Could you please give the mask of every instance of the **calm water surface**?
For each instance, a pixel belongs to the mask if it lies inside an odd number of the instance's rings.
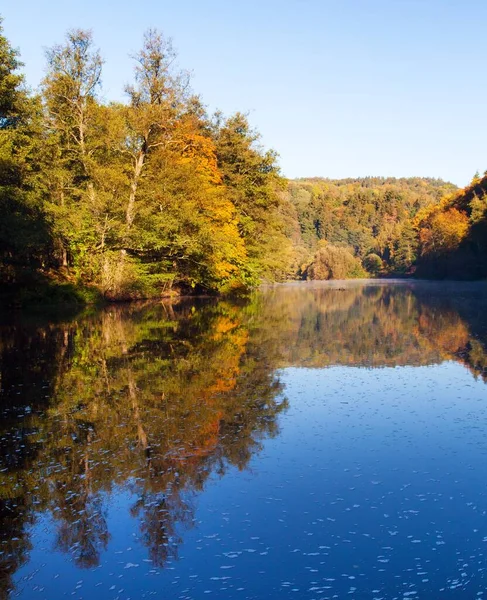
[[[280,286],[260,291],[246,303],[193,300],[174,305],[155,304],[115,307],[75,317],[5,316],[0,323],[0,598],[177,599],[226,598],[247,599],[440,599],[487,598],[487,287],[481,284],[335,282],[330,284]]]

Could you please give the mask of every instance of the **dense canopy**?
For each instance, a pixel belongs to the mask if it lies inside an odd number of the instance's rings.
[[[260,146],[259,136],[243,113],[209,115],[201,99],[192,91],[188,74],[178,67],[171,41],[155,29],[148,30],[134,59],[133,82],[126,86],[126,102],[113,103],[102,100],[103,58],[88,30],[70,30],[62,43],[46,50],[47,71],[38,95],[28,91],[21,72],[20,56],[3,34],[0,21],[0,275],[3,298],[17,301],[110,299],[121,300],[156,297],[191,291],[218,293],[242,292],[263,281],[342,278],[397,274],[473,278],[487,277],[486,217],[486,178],[477,177],[463,193],[442,180],[419,178],[306,179],[287,181],[280,175],[276,153]]]
[[[275,153],[261,149],[258,134],[252,130],[244,114],[208,116],[200,99],[191,90],[187,74],[175,66],[176,57],[169,40],[156,30],[148,30],[134,62],[133,83],[126,87],[126,103],[107,103],[100,100],[103,61],[89,31],[69,30],[63,43],[47,50],[47,73],[38,97],[26,92],[17,53],[2,34],[0,38],[1,79],[0,84],[0,196],[2,219],[0,234],[0,274],[5,286],[14,289],[35,289],[44,282],[64,283],[66,288],[91,290],[110,299],[129,299],[164,295],[175,289],[196,289],[223,292],[246,289],[264,278],[282,277],[287,254],[280,249],[290,244],[282,232],[278,193],[282,185]]]

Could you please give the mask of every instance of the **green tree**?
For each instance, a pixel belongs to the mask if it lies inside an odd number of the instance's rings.
[[[316,253],[312,262],[307,271],[307,278],[315,280],[343,279],[361,277],[366,275],[359,261],[347,248],[337,247],[322,241],[319,248]]]
[[[3,20],[0,16],[0,128],[4,130],[18,122],[21,117],[26,100],[25,90],[23,88],[23,77],[18,71],[23,65],[19,59],[19,52],[11,46],[3,32]]]
[[[19,59],[18,51],[14,50],[4,35],[0,19],[0,221],[0,279],[4,285],[30,285],[36,280],[39,270],[48,263],[51,249],[51,238],[49,225],[45,218],[40,196],[39,168],[42,163],[42,126],[40,105],[37,98],[31,98],[24,85],[23,76],[18,72],[22,65]]]
[[[383,267],[383,261],[378,255],[374,253],[370,253],[365,257],[363,261],[363,265],[367,272],[371,273],[373,275],[378,275],[381,271]]]
[[[113,273],[111,294],[118,296],[152,295],[166,291],[175,283],[180,286],[224,290],[245,285],[242,268],[246,259],[246,252],[237,228],[236,212],[222,184],[216,161],[216,151],[204,109],[197,98],[189,95],[187,74],[175,66],[176,55],[169,40],[154,29],[145,34],[142,50],[136,55],[135,84],[127,87],[130,103],[123,111],[124,128],[119,147],[120,154],[126,157],[125,170],[129,180],[125,204],[120,254]]]
[[[228,188],[231,199],[238,212],[240,232],[245,242],[249,258],[248,269],[251,280],[255,282],[262,278],[273,280],[285,278],[292,260],[292,245],[286,234],[283,216],[280,210],[281,203],[278,192],[283,185],[278,166],[276,153],[272,151],[264,151],[259,145],[259,135],[251,128],[245,115],[238,113],[224,121],[219,113],[215,116],[214,131],[218,163],[222,176],[224,185]]]
[[[82,30],[72,30],[67,33],[65,44],[55,46],[47,51],[48,69],[43,84],[43,96],[46,108],[46,152],[50,155],[51,165],[48,174],[49,197],[46,206],[52,218],[61,254],[60,260],[64,267],[75,267],[79,276],[89,281],[96,279],[97,269],[92,263],[100,240],[96,240],[97,220],[101,214],[97,193],[96,178],[98,142],[95,133],[98,107],[96,96],[101,80],[102,60],[98,51],[93,48],[92,32]]]
[[[406,221],[402,227],[401,232],[397,241],[394,256],[394,268],[401,272],[406,272],[410,270],[417,258],[418,248],[418,236],[410,221]]]

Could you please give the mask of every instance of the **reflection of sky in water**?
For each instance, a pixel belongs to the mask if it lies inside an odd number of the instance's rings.
[[[194,497],[196,526],[185,532],[177,561],[170,560],[162,570],[149,563],[137,520],[129,515],[134,500],[126,489],[118,489],[104,502],[111,539],[98,567],[81,571],[72,566],[67,555],[52,551],[54,542],[53,523],[46,514],[33,525],[31,560],[16,573],[17,590],[22,598],[179,598],[311,599],[338,598],[481,598],[485,585],[487,539],[485,463],[487,455],[487,388],[481,380],[475,380],[467,369],[458,363],[446,362],[438,366],[369,369],[340,367],[317,370],[289,368],[280,371],[291,408],[280,417],[281,434],[265,441],[262,452],[253,456],[248,471],[229,470],[223,478],[213,475],[202,493]]]

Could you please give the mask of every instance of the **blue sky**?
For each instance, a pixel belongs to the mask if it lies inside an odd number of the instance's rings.
[[[117,0],[3,0],[1,8],[6,36],[21,52],[28,83],[35,88],[44,74],[44,49],[62,41],[66,30],[73,27],[90,28],[105,59],[103,96],[108,100],[123,99],[123,87],[132,77],[131,55],[140,47],[144,30],[154,26],[172,38],[179,55],[179,65],[193,72],[192,86],[211,110],[218,108],[228,114],[238,110],[249,113],[250,122],[261,132],[263,144],[278,151],[283,174],[289,177],[322,176],[334,178],[371,175],[440,177],[465,186],[476,172],[487,170],[487,83],[484,72],[487,59],[487,0]]]

